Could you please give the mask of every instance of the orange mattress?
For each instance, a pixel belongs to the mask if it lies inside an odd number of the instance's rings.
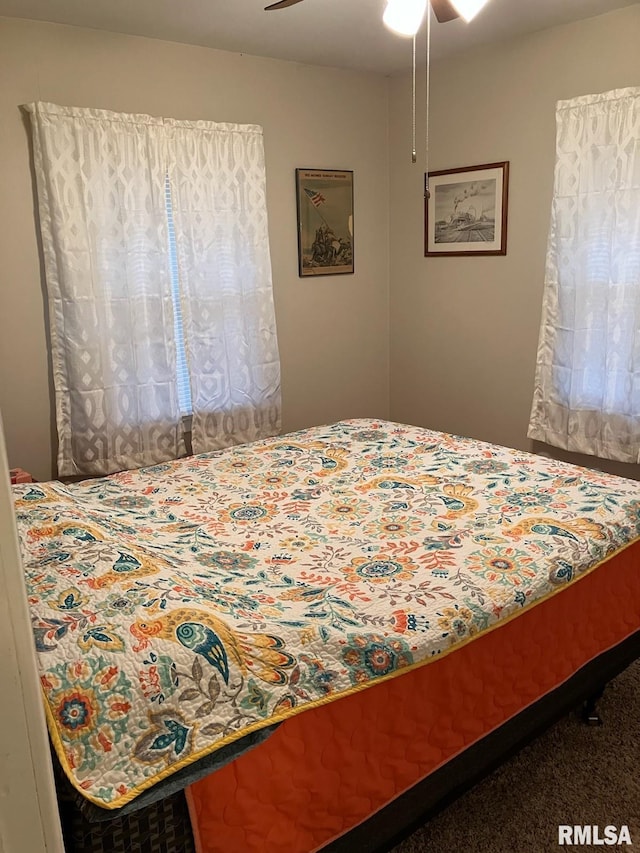
[[[640,628],[640,542],[636,542],[573,584],[490,631],[419,668],[325,706],[318,707],[286,720],[267,742],[189,788],[187,793],[198,853],[311,853],[353,828],[454,757],[571,677],[580,667],[620,643]]]

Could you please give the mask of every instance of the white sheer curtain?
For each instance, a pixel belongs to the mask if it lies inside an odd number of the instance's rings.
[[[58,475],[98,474],[160,462],[185,453],[176,371],[176,326],[181,316],[191,385],[194,451],[199,452],[274,434],[280,429],[280,377],[268,240],[262,131],[256,126],[181,121],[38,103],[27,107],[32,117],[35,165],[48,292],[59,445]],[[174,315],[170,276],[177,268],[181,310]]]
[[[176,358],[173,334],[166,334],[174,323],[167,252],[168,241],[164,194],[166,153],[161,120],[142,115],[123,115],[101,110],[74,108],[38,103],[27,106],[32,120],[35,168],[49,310],[58,435],[58,475],[103,474],[166,460],[184,453],[176,380]]]
[[[628,88],[558,102],[555,182],[548,244],[542,318],[533,402],[528,437],[570,450],[625,462],[640,462],[640,88]]]
[[[193,406],[192,439],[194,453],[269,436],[280,431],[280,370],[273,300],[267,222],[265,171],[262,129],[257,126],[166,120],[172,155],[169,172],[178,252],[178,262]]]

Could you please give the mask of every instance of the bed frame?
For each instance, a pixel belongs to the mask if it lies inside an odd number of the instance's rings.
[[[297,844],[315,848],[333,833],[344,832],[321,848],[326,853],[350,853],[354,850],[375,853],[391,849],[572,709],[584,702],[583,715],[588,723],[600,722],[594,707],[606,684],[640,656],[640,632],[637,595],[627,595],[628,610],[616,610],[616,619],[608,621],[615,631],[584,632],[584,608],[577,608],[575,620],[557,622],[571,630],[571,637],[589,641],[584,647],[584,656],[568,658],[554,679],[544,678],[512,692],[503,714],[483,717],[478,704],[472,713],[466,737],[457,741],[460,752],[441,750],[430,763],[418,764],[419,772],[413,775],[389,774],[396,787],[380,787],[380,797],[369,802],[383,807],[368,817],[365,799],[352,822],[315,824],[326,833],[311,844],[308,836]],[[120,853],[120,849],[136,853],[186,853],[194,848],[183,792],[170,796],[176,789],[194,780],[174,779],[174,790],[157,790],[158,802],[146,806],[139,800],[130,815],[100,809],[102,814],[90,815],[78,803],[82,796],[69,793],[69,784],[62,777],[58,784],[62,816],[66,832],[67,853]],[[493,678],[475,679],[468,674],[469,658],[462,658],[460,690],[419,693],[424,688],[433,690],[440,673],[451,670],[435,670],[434,682],[422,681],[418,690],[409,673],[396,681],[411,697],[421,695],[421,705],[413,701],[414,717],[397,717],[402,723],[413,720],[412,733],[441,720],[442,712],[437,697],[451,697],[452,720],[458,720],[456,708],[462,708],[467,690],[490,700],[498,690]],[[208,824],[213,834],[211,851],[224,843],[219,808],[228,792],[230,809],[238,802],[226,775],[212,776],[199,804],[203,814],[208,811]],[[261,784],[265,774],[258,763],[253,769],[249,764],[246,788],[248,808],[245,820],[230,822],[228,827],[248,827],[255,808],[253,784]],[[636,590],[637,566],[640,555],[640,541],[633,554],[629,551],[622,576],[629,589]],[[291,785],[284,756],[294,755],[289,747],[296,742],[293,729],[288,744],[286,723],[279,734],[283,746],[281,765],[273,764]],[[521,639],[528,644],[536,635],[531,624],[519,621]],[[489,652],[499,658],[505,648],[504,639],[494,640],[498,633],[486,633],[494,638]],[[422,734],[422,744],[436,752],[438,735]],[[592,595],[593,613],[602,611],[604,585],[597,595]],[[337,803],[328,801],[327,818],[339,818]],[[273,762],[273,755],[258,748],[258,762]],[[377,754],[383,768],[385,755],[372,749],[362,753],[369,759]],[[624,591],[612,586],[618,604],[625,602]],[[189,802],[194,814],[199,812],[194,792],[189,793]],[[316,736],[314,721],[309,717],[312,739]],[[210,765],[199,770],[202,776],[213,771]],[[514,655],[518,667],[522,659],[522,650]],[[361,775],[349,777],[357,787]],[[335,784],[326,790],[333,795],[338,789]],[[473,730],[473,726],[486,721],[487,726]],[[357,819],[363,822],[345,832]],[[549,605],[557,600],[552,589]],[[228,835],[227,847],[236,846]],[[262,835],[252,830],[259,844]],[[386,697],[384,707],[394,708]],[[607,574],[606,584],[611,587],[611,576]],[[402,746],[403,740],[396,740],[393,745]],[[545,648],[538,638],[537,649]],[[237,768],[228,767],[232,777]],[[219,787],[218,797],[210,792]],[[349,725],[357,718],[345,718]],[[604,579],[604,568],[597,576]],[[85,823],[78,826],[78,815]],[[510,651],[521,647],[509,645]]]
[[[355,850],[365,853],[386,853],[418,829],[540,735],[569,712],[578,708],[585,723],[590,724],[597,700],[601,697],[607,683],[613,679],[640,657],[640,629],[620,644],[600,655],[581,668],[567,681],[543,697],[438,769],[359,826],[322,848],[323,853],[351,853]]]
[[[461,753],[358,826],[322,848],[322,853],[387,853],[532,741],[569,712],[579,711],[586,725],[600,722],[595,706],[607,684],[640,657],[640,629],[623,641],[583,666],[568,680]],[[131,814],[98,823],[85,818],[78,805],[78,797],[61,775],[57,780],[61,814],[67,853],[190,853],[194,850],[184,795],[180,793]]]

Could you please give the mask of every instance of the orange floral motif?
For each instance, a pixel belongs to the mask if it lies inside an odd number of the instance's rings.
[[[55,536],[57,532],[57,527],[50,525],[34,528],[33,528],[28,531],[28,538],[32,541],[37,541],[41,539],[47,539]]]
[[[371,522],[364,526],[364,532],[369,535],[383,539],[405,539],[417,535],[423,529],[423,525],[421,521],[406,515],[401,516],[387,517]]]
[[[113,682],[119,672],[118,666],[106,666],[95,675],[94,682],[102,689],[110,689]]]
[[[97,735],[97,740],[101,748],[105,752],[110,752],[113,747],[113,743],[101,730]]]
[[[61,682],[59,678],[53,674],[49,673],[49,674],[41,676],[41,683],[43,687],[47,692],[52,691],[59,689]]]
[[[312,549],[316,543],[316,541],[310,537],[304,534],[293,536],[283,539],[281,543],[282,549],[286,551],[289,550],[299,550],[304,551]]]
[[[461,605],[453,605],[455,606],[443,608],[438,615],[438,626],[444,633],[451,634],[458,638],[475,635],[478,631],[478,627],[473,622],[473,615],[470,609]]]
[[[88,665],[82,661],[76,661],[69,666],[69,680],[72,682],[86,679],[90,672]]]
[[[344,497],[331,500],[321,505],[318,509],[318,514],[323,517],[334,520],[342,520],[349,521],[361,519],[367,515],[370,509],[369,504],[365,501],[357,498],[345,496]]]
[[[153,665],[148,668],[150,669],[140,671],[138,676],[144,696],[148,698],[148,697],[156,695],[161,692],[161,688],[160,677],[158,671],[157,666]]]
[[[396,610],[391,614],[390,621],[393,628],[397,633],[405,634],[408,629],[408,618],[409,614],[403,610]]]
[[[396,633],[405,634],[418,631],[423,632],[429,630],[430,624],[429,619],[423,614],[410,613],[404,610],[396,610],[391,615],[389,621],[391,626]]]
[[[190,496],[206,494],[207,488],[205,484],[201,483],[190,483],[182,485],[178,484],[176,487],[176,492],[183,495]]]
[[[108,701],[108,715],[112,720],[127,715],[131,708],[131,704],[122,696],[111,696]]]
[[[255,485],[260,487],[267,491],[273,491],[279,489],[286,489],[297,482],[297,477],[292,471],[280,471],[268,470],[257,479],[255,481]]]
[[[497,581],[518,586],[527,578],[534,578],[536,574],[533,564],[533,558],[529,557],[512,547],[497,547],[484,549],[480,552],[472,554],[466,567],[474,572],[480,573],[490,581]]]
[[[70,741],[69,749],[65,751],[65,756],[67,759],[69,766],[74,769],[83,766],[85,760],[86,752],[85,745],[80,741]]]
[[[233,476],[237,475],[242,476],[247,474],[253,471],[261,465],[260,460],[251,456],[244,456],[237,452],[232,452],[225,454],[221,454],[215,461],[215,467],[216,473],[222,473]]]

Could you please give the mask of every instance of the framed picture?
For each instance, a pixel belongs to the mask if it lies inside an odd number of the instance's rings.
[[[507,239],[507,218],[509,162],[496,163],[430,172],[428,183],[430,194],[425,200],[425,256],[506,255]]]
[[[353,172],[345,170],[296,169],[299,275],[302,277],[324,275],[346,274],[354,272],[353,248]]]

